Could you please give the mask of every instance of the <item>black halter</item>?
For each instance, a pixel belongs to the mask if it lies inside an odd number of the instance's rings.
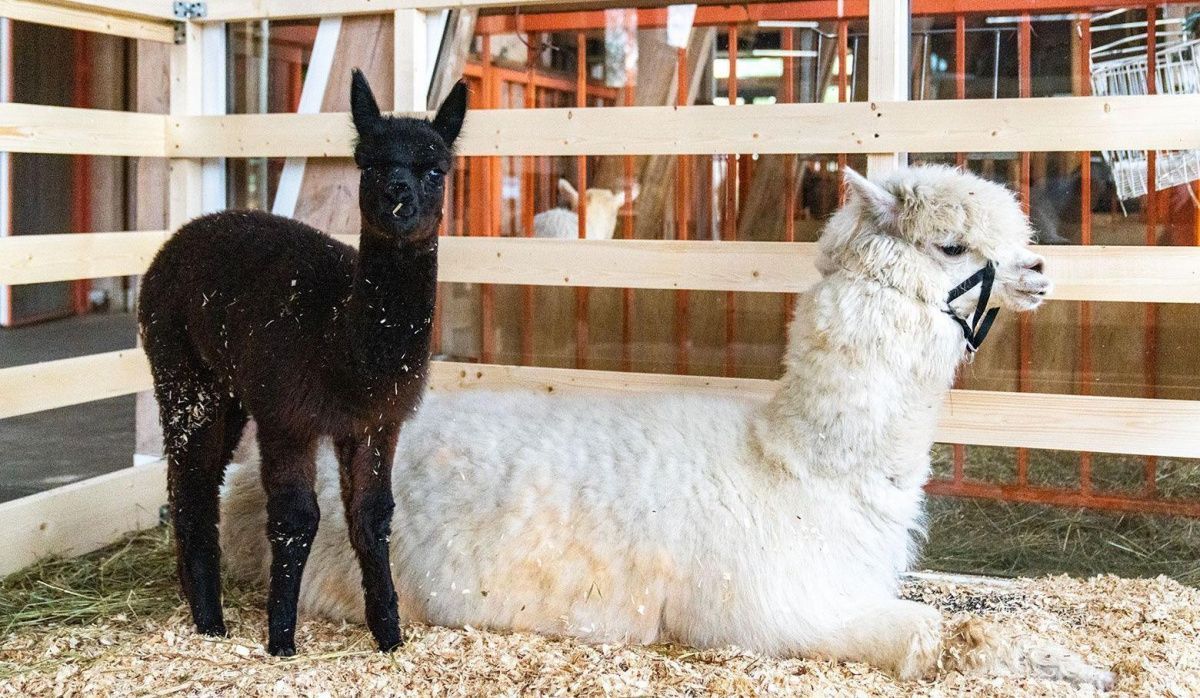
[[[968,353],[974,353],[980,347],[987,335],[997,315],[999,308],[987,309],[995,274],[994,264],[989,260],[986,265],[951,290],[948,295],[946,311],[960,326],[967,344]],[[975,309],[968,320],[961,317],[954,312],[949,304],[977,285],[981,286]]]

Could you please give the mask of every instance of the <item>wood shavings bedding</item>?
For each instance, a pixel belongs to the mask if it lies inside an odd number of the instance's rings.
[[[409,642],[393,656],[376,653],[366,628],[307,619],[297,631],[303,652],[292,659],[271,658],[264,651],[265,619],[256,601],[229,609],[230,639],[214,640],[194,635],[182,605],[170,614],[129,619],[121,614],[92,624],[27,627],[0,639],[0,696],[231,695],[245,696],[356,695],[472,696],[489,695],[670,696],[701,695],[1024,696],[1092,695],[1091,688],[1074,689],[1064,683],[945,674],[921,683],[900,683],[864,665],[764,657],[736,650],[702,651],[676,646],[588,645],[569,639],[425,627],[408,627]],[[971,580],[916,579],[905,584],[904,596],[933,604],[954,618],[969,613],[1004,623],[1019,624],[1061,642],[1119,675],[1113,695],[1200,696],[1200,591],[1163,578],[1140,581],[1104,576],[1086,580],[1057,577],[1017,580],[1000,584]]]

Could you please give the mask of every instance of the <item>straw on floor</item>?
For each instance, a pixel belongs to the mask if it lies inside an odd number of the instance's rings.
[[[901,684],[865,666],[813,660],[779,660],[731,649],[703,651],[674,646],[593,646],[566,639],[425,627],[409,627],[409,644],[392,656],[377,654],[364,627],[307,619],[298,630],[301,654],[288,660],[266,656],[261,591],[232,586],[226,600],[232,637],[221,640],[198,637],[190,629],[173,580],[173,560],[166,528],[132,536],[122,543],[84,558],[48,562],[0,582],[0,695],[384,695],[816,695],[1075,695],[1080,693],[1061,683],[944,675],[920,684]],[[949,614],[976,613],[1001,622],[1019,624],[1065,643],[1118,673],[1117,694],[1200,696],[1200,591],[1166,579],[1128,580],[1107,576],[1086,580],[1057,577],[1009,582],[916,580],[906,584],[905,595],[937,605]]]

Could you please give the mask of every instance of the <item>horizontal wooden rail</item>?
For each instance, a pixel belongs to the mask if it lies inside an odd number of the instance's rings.
[[[0,238],[0,283],[13,285],[141,274],[148,266],[153,256],[169,235],[168,231],[140,231],[136,232],[105,232],[80,234],[20,235]]]
[[[1073,151],[1112,148],[1200,148],[1200,131],[1191,120],[1200,110],[1200,95],[1131,97],[1071,97],[1017,100],[944,100],[919,102],[668,107],[621,107],[578,109],[482,110],[470,113],[458,151],[461,155],[574,155],[651,154],[945,152]],[[0,151],[132,156],[207,157],[348,157],[354,136],[348,115],[340,113],[198,116],[177,116],[9,103],[0,105]]]
[[[390,13],[400,9],[423,8],[427,6],[408,0],[208,0],[206,15],[196,19],[201,22],[224,22],[269,19],[275,20]],[[468,3],[455,3],[456,7]]]
[[[1200,422],[1200,401],[953,390],[948,398],[937,434],[938,441],[961,444],[1087,451],[1192,458],[1200,458],[1200,439],[1194,426]],[[482,387],[500,389],[528,389],[558,393],[593,390],[613,392],[684,392],[741,396],[762,401],[774,391],[774,380],[725,378],[439,362],[434,362],[430,382],[431,391]],[[139,348],[0,370],[0,418],[143,391],[151,387],[148,363]]]
[[[439,275],[443,282],[517,284],[592,287],[747,291],[796,293],[807,290],[819,277],[814,265],[816,244],[801,243],[621,240],[599,241],[471,237],[445,237],[441,239]],[[1131,246],[1044,246],[1037,249],[1047,258],[1048,270],[1055,283],[1053,300],[1127,302],[1200,303],[1200,248]],[[0,284],[17,284],[141,274],[167,235],[165,231],[0,237]],[[357,245],[356,235],[336,235],[342,242]]]
[[[0,16],[15,20],[136,39],[170,43],[174,41],[175,27],[170,21],[137,17],[118,13],[98,7],[73,6],[32,0],[0,0]],[[160,5],[167,6],[165,0]]]
[[[161,0],[37,0],[43,4],[89,9],[123,16],[168,21],[176,20],[173,7],[174,3]]]
[[[946,403],[936,438],[940,442],[979,445],[1122,453],[1194,458],[1200,456],[1200,438],[1195,427],[1200,419],[1200,401],[1165,400],[962,390],[952,390]],[[520,388],[563,393],[574,391],[647,392],[689,392],[765,399],[774,392],[775,380],[726,378],[438,362],[431,373],[431,389],[444,390],[479,387],[502,389]]]
[[[0,419],[141,392],[151,387],[151,376],[144,352],[139,347],[124,350],[4,368],[0,369]]]
[[[0,108],[0,151],[41,153],[163,157],[167,151],[165,129],[166,115],[157,114],[10,103],[1,103]]]
[[[665,107],[634,107],[478,110],[470,113],[456,151],[461,155],[614,155],[772,153],[830,154],[839,153],[908,152],[912,153],[1054,151],[1117,149],[1175,149],[1200,147],[1200,132],[1194,117],[1200,110],[1200,95],[1161,95],[1157,96],[944,100],[904,102]],[[349,157],[353,135],[348,114],[324,113],[170,117],[168,124],[169,151],[173,157]]]
[[[595,10],[608,7],[629,7],[629,0],[580,0],[564,3],[559,0],[208,0],[208,13],[197,21],[241,21],[261,19],[295,19],[340,15],[377,14],[403,9],[435,10],[465,8],[489,9],[518,7],[567,17],[586,9]],[[702,5],[696,19],[697,26],[714,24],[749,23],[765,20],[807,20],[862,19],[868,15],[868,0],[805,0],[805,2],[766,2],[748,6],[724,5],[712,7],[710,12]],[[1078,0],[911,0],[912,15],[1043,12],[1064,12],[1079,9]],[[1096,0],[1087,6],[1095,10],[1128,6],[1127,0]],[[575,22],[568,26],[579,29],[603,28],[603,22],[584,24]],[[517,21],[538,16],[531,12],[520,17]],[[647,27],[644,19],[640,26]]]
[[[448,237],[441,240],[439,259],[439,280],[447,282],[516,284],[590,287],[801,292],[820,278],[814,265],[816,246],[812,243],[738,243],[726,242],[627,240],[588,241],[523,238]]]
[[[110,544],[126,533],[156,526],[159,522],[159,509],[167,500],[165,463],[161,462],[131,467],[0,504],[0,530],[4,530],[4,544],[0,546],[0,578],[50,555],[69,556],[84,554]]]

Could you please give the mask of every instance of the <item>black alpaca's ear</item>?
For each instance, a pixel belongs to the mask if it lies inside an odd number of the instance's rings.
[[[356,68],[352,72],[352,81],[350,103],[353,122],[360,136],[370,133],[382,118],[380,110],[366,78],[362,71]]]
[[[440,134],[444,142],[448,147],[452,146],[461,131],[467,108],[467,87],[465,82],[460,80],[453,88],[440,107],[431,123],[432,127]]]

